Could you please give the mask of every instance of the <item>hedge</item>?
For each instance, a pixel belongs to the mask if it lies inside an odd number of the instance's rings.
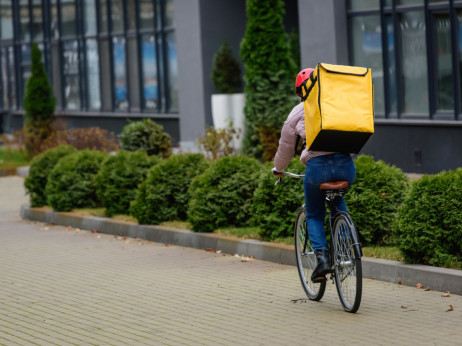
[[[360,234],[362,245],[368,245],[375,244],[380,245],[389,244],[393,244],[393,238],[392,225],[397,216],[397,210],[403,201],[409,186],[408,178],[400,169],[389,165],[382,161],[374,161],[373,157],[362,155],[355,159],[356,171],[356,178],[353,185],[345,196],[345,200],[349,214],[350,214]]]
[[[29,175],[25,179],[25,187],[27,192],[30,196],[30,201],[31,207],[39,207],[47,205],[47,196],[45,188],[47,183],[48,176],[52,170],[59,161],[63,157],[76,152],[77,150],[70,146],[62,145],[46,151],[34,157],[30,164]]]
[[[396,235],[396,243],[403,253],[406,262],[429,264],[437,266],[450,266],[462,260],[462,168],[457,170],[444,172],[436,175],[425,175],[419,180],[413,183],[410,191],[398,212],[399,218],[395,221],[393,228]]]
[[[108,156],[104,152],[84,150],[67,156],[63,157],[52,170],[47,180],[46,191],[48,203],[55,211],[69,211],[76,208],[94,208],[102,205],[98,198],[96,192],[95,177],[99,170],[103,161]]]
[[[192,225],[193,231],[210,232],[222,226],[234,226],[238,227],[248,225],[251,214],[253,195],[258,183],[261,168],[261,164],[255,159],[243,156],[237,155],[218,159],[202,174],[193,179],[190,189],[191,198],[188,205],[188,220]]]
[[[284,177],[281,183],[275,186],[276,178],[272,175],[271,170],[273,164],[269,163],[264,166],[263,172],[260,177],[258,187],[255,192],[252,210],[252,221],[253,225],[259,227],[262,238],[268,240],[272,240],[277,238],[293,236],[293,225],[296,212],[300,206],[304,204],[303,179],[295,179],[288,177]],[[300,162],[298,158],[293,158],[286,170],[298,174],[304,174],[304,167]]]
[[[138,187],[146,178],[149,168],[161,160],[156,156],[149,156],[144,152],[139,151],[129,152],[122,150],[115,155],[108,157],[103,163],[96,177],[95,183],[98,197],[101,201],[107,216],[112,216],[116,214],[127,214],[130,206],[130,202],[135,199]]]
[[[158,164],[150,169],[147,178],[139,187],[136,199],[132,203],[130,209],[131,214],[142,224],[157,224],[164,221],[181,220],[186,220],[187,206],[190,196],[188,190],[190,184],[193,178],[204,171],[208,165],[201,154],[186,154],[184,155],[175,155],[162,161]]]

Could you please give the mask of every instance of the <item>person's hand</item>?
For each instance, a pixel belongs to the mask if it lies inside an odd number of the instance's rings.
[[[277,171],[276,168],[272,168],[272,174],[278,178],[282,178],[284,174],[283,170],[282,172]]]

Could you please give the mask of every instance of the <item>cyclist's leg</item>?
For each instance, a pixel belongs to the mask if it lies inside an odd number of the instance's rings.
[[[309,237],[314,251],[322,249],[327,250],[327,244],[324,226],[324,221],[326,212],[325,203],[325,194],[319,190],[319,185],[325,181],[326,169],[325,159],[321,155],[308,160],[305,171],[304,186],[304,190],[306,214],[306,218]]]
[[[330,167],[332,175],[332,180],[343,181],[348,181],[350,188],[353,184],[356,176],[356,171],[354,162],[352,158],[349,154],[334,154],[333,159],[330,163],[331,165]],[[339,211],[347,212],[347,208],[343,197],[338,197],[335,201],[336,206]]]

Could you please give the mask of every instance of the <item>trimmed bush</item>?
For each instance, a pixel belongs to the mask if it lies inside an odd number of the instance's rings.
[[[75,208],[92,208],[99,207],[101,204],[96,194],[95,177],[99,170],[103,161],[107,157],[106,153],[96,151],[84,150],[64,157],[58,162],[51,172],[48,178],[46,188],[46,192],[48,203],[55,211],[69,211]]]
[[[396,235],[396,242],[403,254],[406,262],[429,264],[437,266],[451,266],[462,259],[462,168],[457,170],[444,172],[436,175],[427,175],[412,184],[410,191],[398,213],[399,217],[394,224],[393,228]]]
[[[222,226],[244,226],[248,225],[251,214],[253,195],[258,183],[261,165],[257,160],[252,158],[237,155],[221,158],[216,161],[202,174],[193,179],[190,189],[191,198],[188,205],[188,220],[192,225],[194,231],[205,232],[210,232]]]
[[[273,240],[277,238],[293,236],[293,225],[296,212],[300,206],[304,204],[303,179],[295,179],[288,177],[284,177],[281,183],[275,186],[276,178],[271,174],[272,162],[265,165],[260,177],[258,187],[255,192],[252,210],[252,223],[260,228],[260,235],[266,240]],[[304,167],[300,162],[298,158],[293,158],[286,170],[298,174],[304,174]]]
[[[345,201],[349,212],[361,236],[361,241],[363,245],[379,244],[390,244],[393,242],[392,235],[392,224],[396,217],[397,210],[403,201],[406,193],[409,187],[408,177],[398,168],[388,165],[382,161],[376,161],[370,156],[361,155],[355,160],[356,170],[356,179],[353,185],[349,191],[345,196]]]
[[[130,202],[135,199],[138,187],[146,178],[149,168],[161,161],[157,156],[149,156],[144,152],[129,152],[121,150],[114,156],[110,156],[105,159],[96,177],[96,186],[97,194],[102,203],[105,208],[105,215],[112,216],[116,214],[127,214],[130,206]]]
[[[131,214],[142,224],[157,224],[164,221],[181,220],[186,220],[187,205],[190,198],[188,191],[191,182],[194,177],[200,174],[209,166],[201,154],[186,154],[184,155],[174,155],[167,159],[162,161],[149,170],[147,178],[140,186],[138,190],[136,199],[132,202],[130,210]]]
[[[70,146],[61,145],[53,149],[48,150],[34,157],[30,164],[29,176],[25,178],[25,187],[27,192],[30,196],[30,201],[31,207],[39,207],[47,205],[47,197],[45,189],[48,176],[60,159],[68,155],[76,152],[76,149]]]
[[[149,155],[157,155],[163,158],[169,157],[171,153],[171,140],[169,135],[164,131],[163,126],[156,123],[148,118],[146,118],[140,121],[133,122],[125,126],[119,136],[122,145],[122,149],[129,151],[144,151]]]

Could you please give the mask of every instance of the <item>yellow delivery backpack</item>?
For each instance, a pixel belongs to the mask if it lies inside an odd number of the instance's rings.
[[[308,150],[350,153],[358,153],[374,132],[374,96],[371,72],[370,68],[335,65],[320,63],[316,67],[310,77],[302,85],[302,99],[304,105],[306,136],[306,146]]]

